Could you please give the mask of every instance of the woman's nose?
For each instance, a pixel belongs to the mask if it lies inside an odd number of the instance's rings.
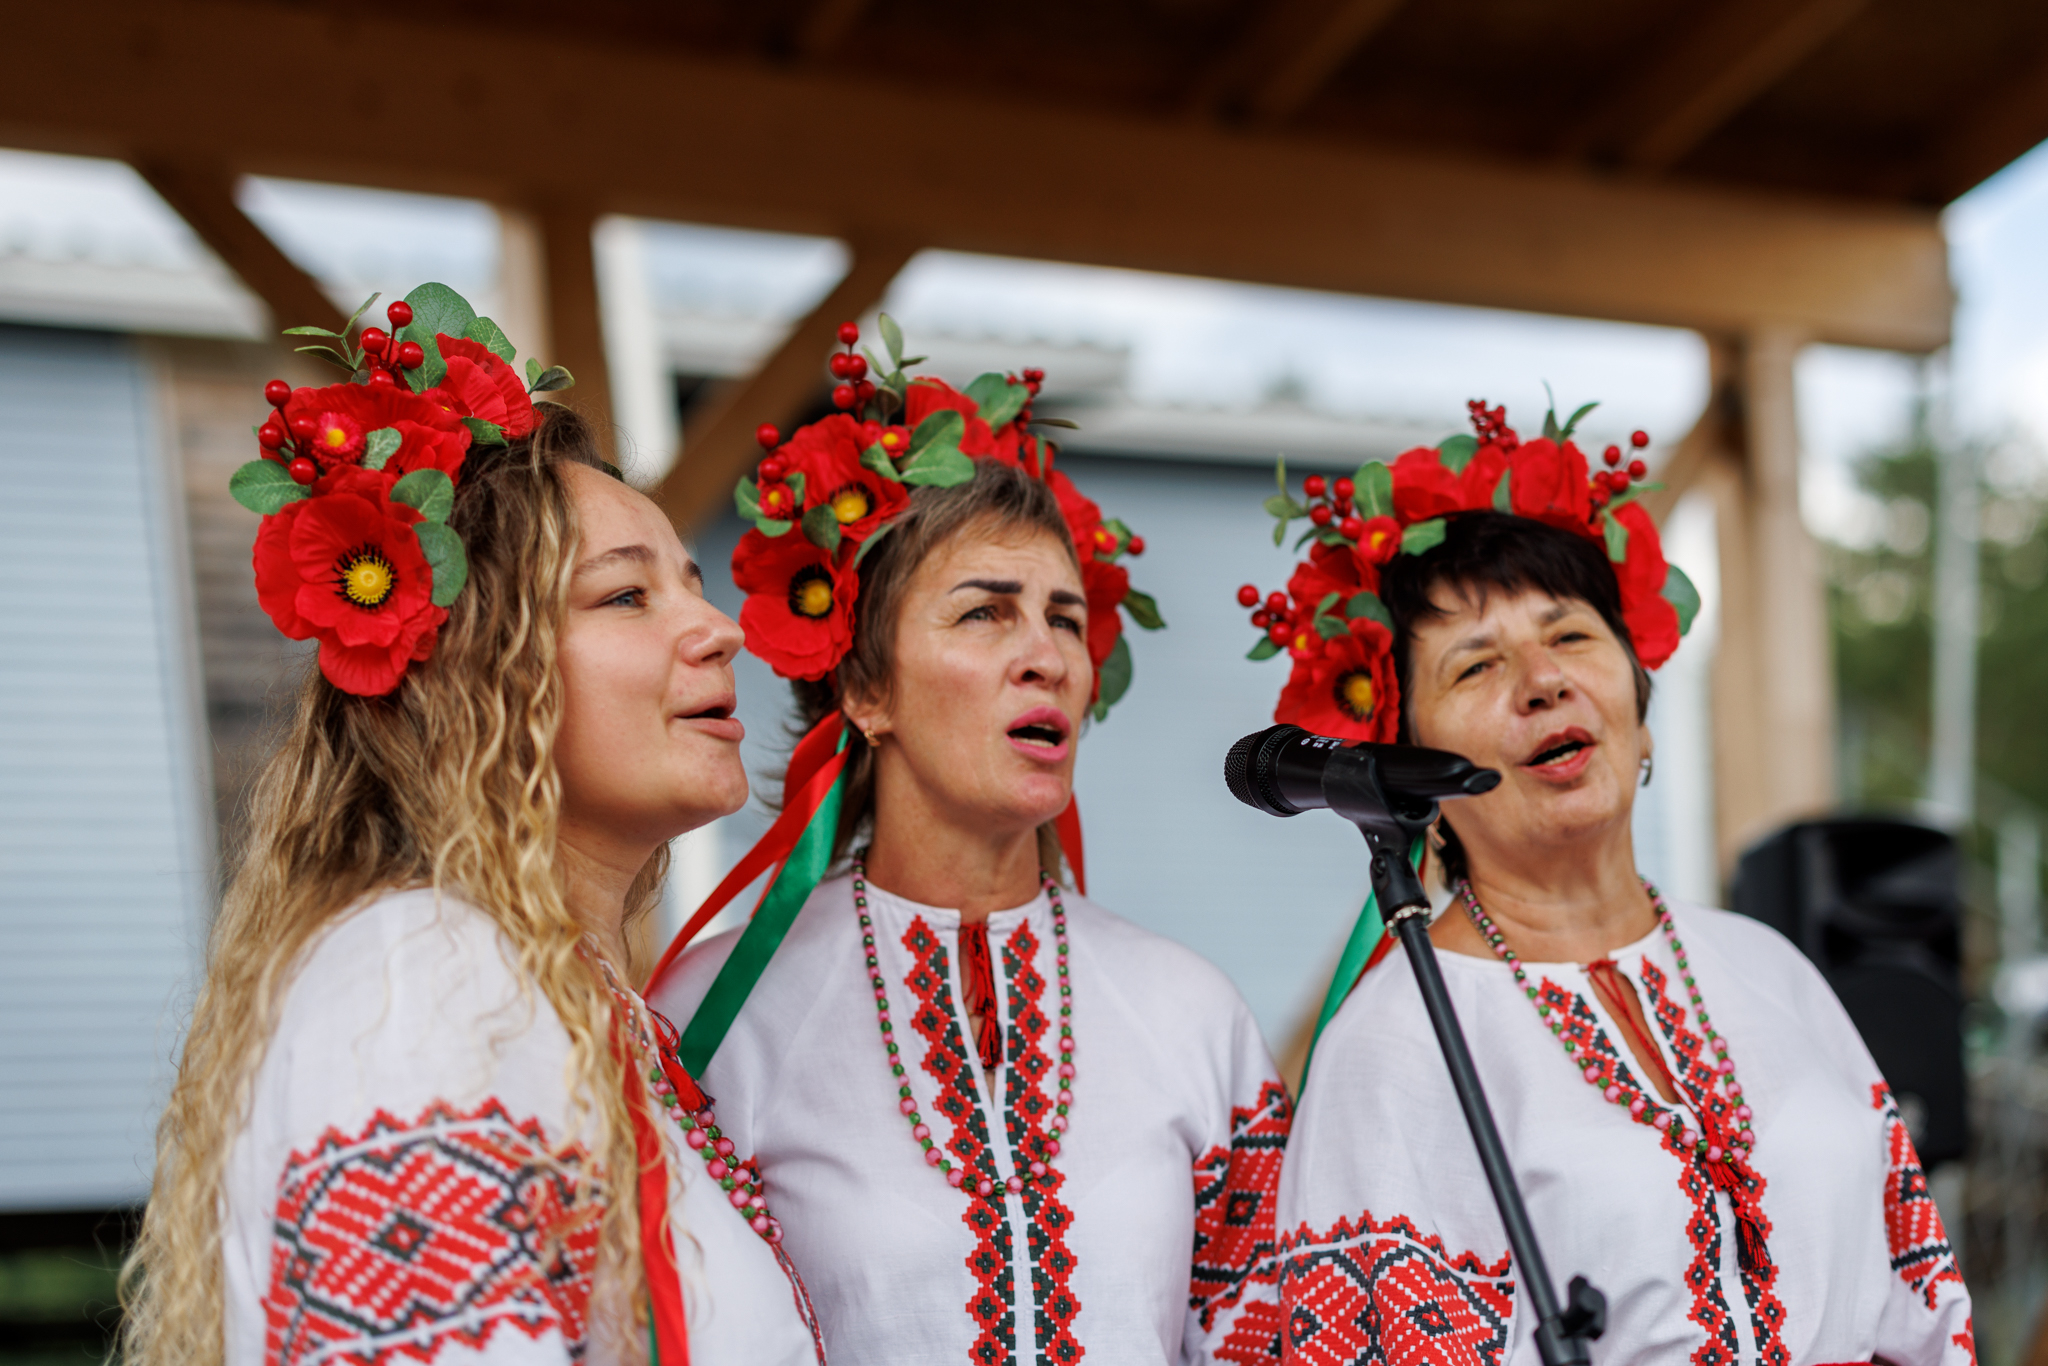
[[[732,662],[744,645],[744,630],[731,618],[704,599],[692,599],[677,649],[685,662],[694,665],[710,665]]]
[[[1019,682],[1042,682],[1056,686],[1064,680],[1068,671],[1065,656],[1050,624],[1042,622],[1028,624],[1012,669],[1013,680]]]
[[[1528,653],[1520,663],[1520,675],[1517,681],[1518,706],[1525,711],[1540,711],[1556,705],[1563,697],[1568,687],[1568,678],[1547,653],[1539,650]]]

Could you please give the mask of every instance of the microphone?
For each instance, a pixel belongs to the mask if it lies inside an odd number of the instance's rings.
[[[1311,809],[1330,809],[1356,821],[1387,811],[1426,823],[1434,814],[1427,810],[1442,799],[1480,795],[1498,786],[1502,775],[1451,752],[1414,746],[1342,741],[1318,735],[1293,725],[1277,725],[1236,741],[1225,758],[1224,776],[1231,793],[1241,801],[1272,816],[1290,817]]]

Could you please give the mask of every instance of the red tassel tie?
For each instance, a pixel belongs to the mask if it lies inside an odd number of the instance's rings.
[[[1702,1118],[1708,1143],[1723,1155],[1717,1160],[1700,1159],[1714,1185],[1729,1196],[1737,1221],[1737,1251],[1742,1270],[1753,1275],[1762,1275],[1771,1269],[1772,1261],[1767,1245],[1766,1224],[1755,1189],[1756,1182],[1744,1163],[1736,1156],[1723,1120],[1709,1113]]]
[[[1001,1065],[1003,1058],[1003,1043],[1001,1029],[995,1008],[993,969],[986,922],[962,925],[959,936],[961,987],[964,1007],[970,1016],[980,1018],[975,1028],[977,1049],[984,1070],[991,1070]]]

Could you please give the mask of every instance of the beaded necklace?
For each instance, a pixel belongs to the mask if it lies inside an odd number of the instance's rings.
[[[1697,1021],[1715,1058],[1712,1072],[1733,1106],[1735,1132],[1711,1136],[1688,1130],[1676,1110],[1653,1104],[1646,1092],[1610,1081],[1603,1084],[1600,1066],[1588,1060],[1582,1074],[1585,1082],[1600,1089],[1605,1100],[1627,1109],[1633,1119],[1663,1132],[1671,1130],[1680,1150],[1690,1150],[1710,1163],[1720,1163],[1724,1157],[1746,1157],[1755,1142],[1751,1129],[1752,1111],[1746,1102],[1725,1040],[1714,1030],[1670,913],[1655,886],[1645,879],[1641,882],[1651,900],[1657,921],[1670,946]],[[1562,1037],[1565,1022],[1553,1017],[1553,1008],[1529,981],[1519,958],[1506,944],[1505,938],[1480,906],[1468,880],[1460,879],[1455,888],[1471,921],[1514,977],[1568,1055],[1577,1053],[1576,1041]],[[1702,1108],[1704,1124],[1721,1128]]]
[[[899,1110],[906,1119],[927,1165],[936,1168],[951,1186],[992,1201],[1023,1191],[1025,1185],[1042,1183],[1053,1174],[1043,1159],[1058,1156],[1061,1136],[1067,1128],[1074,1076],[1069,951],[1065,914],[1058,884],[1041,870],[1041,884],[1051,903],[1056,942],[1056,969],[1059,980],[1059,1081],[1054,1114],[1047,1124],[1051,1134],[1040,1145],[1041,1158],[1034,1159],[1025,1170],[999,1182],[983,1176],[968,1185],[968,1172],[945,1155],[919,1112],[894,1035],[886,984],[881,974],[874,926],[868,910],[865,856],[854,859],[852,888],[861,930],[864,955],[876,1001],[880,1029],[892,1073],[899,1085]]]

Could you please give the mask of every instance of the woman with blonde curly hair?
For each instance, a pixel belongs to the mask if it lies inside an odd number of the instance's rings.
[[[760,1364],[822,1361],[807,1301],[756,1182],[730,1168],[707,1101],[672,1056],[673,1031],[630,989],[629,929],[656,901],[671,838],[745,802],[731,664],[742,634],[701,596],[701,576],[660,511],[603,465],[584,423],[566,408],[532,402],[501,333],[441,286],[424,286],[390,311],[396,336],[368,327],[347,358],[369,382],[295,391],[274,381],[261,459],[236,474],[235,496],[266,515],[254,554],[260,599],[283,630],[321,645],[282,740],[254,787],[249,837],[213,931],[207,971],[160,1136],[156,1182],[128,1279],[126,1358],[130,1363],[658,1360]],[[528,363],[536,390],[567,382]]]

